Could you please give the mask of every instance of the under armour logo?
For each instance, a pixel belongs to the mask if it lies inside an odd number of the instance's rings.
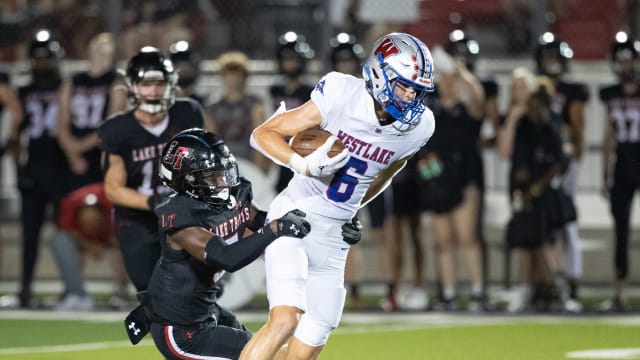
[[[293,223],[290,227],[290,229],[294,235],[298,235],[300,231]]]
[[[132,331],[134,335],[138,336],[137,335],[142,331],[140,329],[135,327],[135,322],[131,322],[128,326],[128,329]]]

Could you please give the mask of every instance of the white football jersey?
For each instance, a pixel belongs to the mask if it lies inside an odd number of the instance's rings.
[[[337,72],[330,72],[319,81],[312,92],[311,99],[319,109],[323,118],[321,127],[336,136],[350,152],[350,158],[347,164],[334,174],[326,177],[318,178],[295,174],[288,186],[287,193],[296,200],[295,206],[304,211],[318,214],[337,219],[350,219],[355,215],[368,188],[381,171],[395,161],[417,152],[435,132],[435,122],[432,112],[427,108],[424,112],[417,126],[410,130],[402,132],[395,129],[392,124],[381,126],[375,113],[374,100],[365,88],[365,80]]]

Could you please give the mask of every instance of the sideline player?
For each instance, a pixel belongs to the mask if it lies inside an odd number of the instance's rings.
[[[433,63],[428,47],[410,34],[391,33],[377,40],[363,67],[363,79],[331,71],[319,81],[311,95],[311,100],[293,110],[278,114],[253,131],[251,145],[280,165],[288,165],[296,174],[271,205],[267,218],[276,218],[295,208],[301,209],[312,226],[310,234],[303,240],[290,237],[279,238],[266,249],[265,254],[268,299],[270,304],[269,320],[249,342],[241,355],[240,359],[271,359],[288,339],[288,355],[292,358],[314,359],[318,357],[332,330],[338,325],[345,301],[344,270],[349,247],[344,242],[340,232],[342,223],[354,216],[358,209],[380,193],[388,186],[392,178],[427,141],[434,132],[435,122],[431,112],[423,104],[426,93],[433,90]],[[304,130],[319,126],[335,135],[310,155],[303,157],[293,152],[285,140]],[[326,154],[337,137],[346,147],[343,152],[331,158]]]
[[[607,120],[604,133],[602,150],[603,160],[603,181],[602,194],[609,200],[615,228],[615,249],[614,254],[615,280],[612,298],[600,304],[599,310],[607,312],[624,312],[628,310],[624,292],[629,274],[629,244],[631,211],[634,194],[640,189],[640,163],[638,159],[640,152],[640,55],[636,47],[637,42],[624,33],[618,33],[611,47],[611,55],[612,67],[618,78],[618,84],[605,87],[600,90],[600,98],[607,108]]]
[[[194,101],[189,99],[175,100],[175,92],[177,75],[170,60],[166,58],[155,47],[144,47],[128,62],[125,80],[131,97],[135,105],[134,109],[111,117],[97,130],[103,149],[103,166],[105,170],[104,182],[106,195],[115,206],[114,228],[123,256],[128,276],[138,291],[145,290],[156,262],[160,256],[159,232],[156,217],[151,210],[158,199],[167,194],[170,190],[160,184],[158,159],[165,144],[172,136],[185,129],[203,126],[202,108]]]

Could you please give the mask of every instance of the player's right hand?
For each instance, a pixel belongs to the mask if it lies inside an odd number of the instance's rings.
[[[310,176],[319,177],[331,175],[348,163],[349,153],[346,147],[341,153],[329,158],[328,153],[334,142],[338,140],[334,135],[327,138],[324,144],[319,147],[313,152],[305,157],[307,164],[307,170]]]
[[[276,236],[289,236],[298,238],[302,238],[308,234],[311,229],[311,225],[303,218],[307,215],[304,212],[298,209],[296,209],[287,213],[283,216],[276,220],[276,225],[277,229]]]

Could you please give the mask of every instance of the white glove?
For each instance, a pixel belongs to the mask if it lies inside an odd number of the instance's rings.
[[[330,136],[325,142],[324,144],[319,147],[313,152],[305,157],[304,158],[307,164],[307,172],[309,176],[320,177],[331,175],[344,166],[349,161],[349,151],[345,148],[341,153],[329,158],[328,153],[334,142],[338,140],[335,136]]]

